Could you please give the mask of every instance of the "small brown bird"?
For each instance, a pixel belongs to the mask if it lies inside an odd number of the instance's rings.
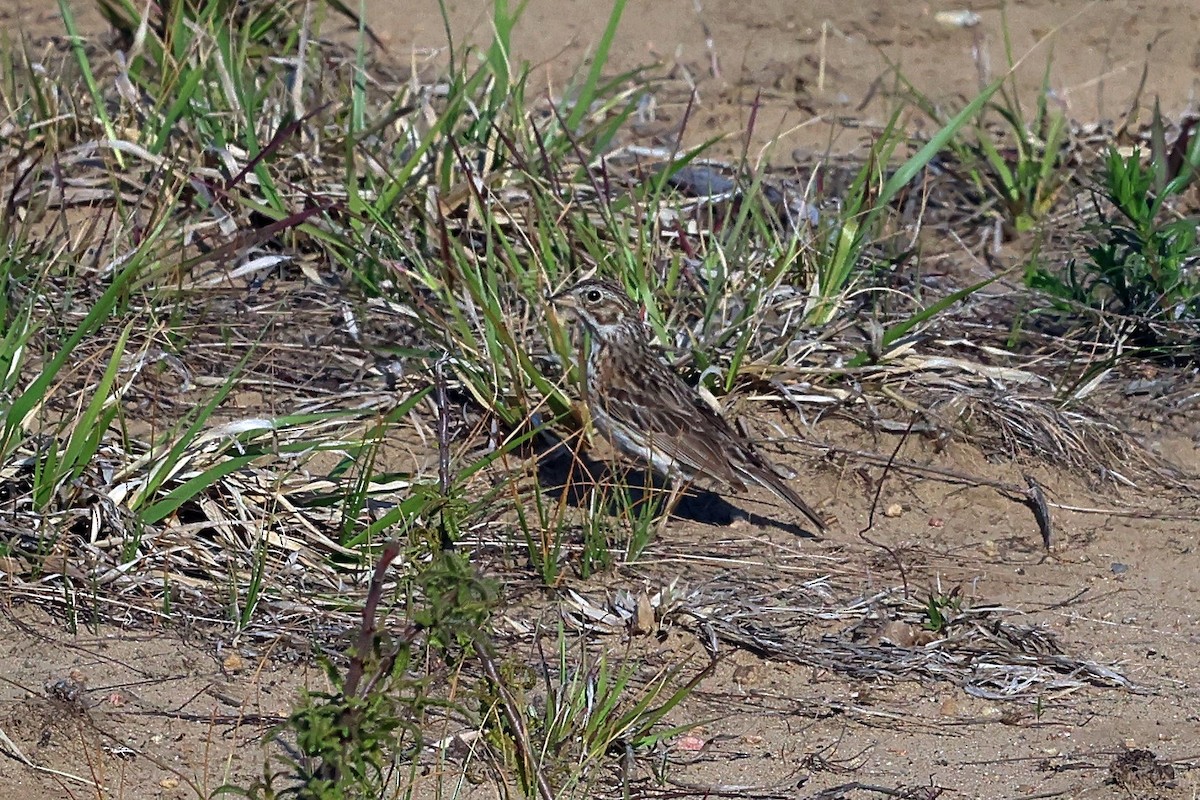
[[[549,299],[555,308],[578,319],[591,335],[591,346],[584,367],[584,397],[596,426],[624,455],[648,461],[655,471],[674,483],[668,514],[679,492],[698,477],[705,477],[724,487],[744,492],[747,481],[764,487],[795,506],[821,531],[828,529],[824,521],[723,418],[714,411],[657,355],[650,343],[649,332],[637,308],[625,292],[612,283],[599,280],[585,280]]]

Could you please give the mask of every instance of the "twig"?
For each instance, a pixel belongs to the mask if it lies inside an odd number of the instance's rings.
[[[784,800],[795,796],[794,791],[794,784],[785,785],[775,788],[760,787],[748,784],[708,785],[682,781],[668,776],[667,783],[680,789],[686,790],[704,797],[721,797],[752,798],[756,800]]]
[[[909,589],[906,572],[902,560],[894,549],[882,543],[873,540],[865,534],[874,527],[876,513],[879,503],[883,486],[900,450],[906,442],[917,419],[915,412],[910,419],[908,427],[897,443],[883,470],[876,484],[875,491],[871,506],[867,525],[859,531],[858,535],[864,542],[884,550],[894,561],[899,571],[905,597],[909,597]]]
[[[101,793],[105,792],[103,786],[91,780],[68,773],[38,765],[31,761],[2,729],[0,729],[0,745],[7,749],[7,754],[34,771],[67,779],[91,787]]]
[[[1029,474],[1023,475],[1029,488],[1027,494],[1029,504],[1032,508],[1040,529],[1044,547],[1047,551],[1051,545],[1053,530],[1049,509],[1043,489],[1039,483]]]
[[[343,692],[348,697],[355,696],[360,682],[364,676],[367,656],[374,651],[374,644],[376,635],[378,606],[383,593],[385,575],[391,563],[399,556],[400,545],[395,540],[386,542],[372,577],[366,600],[363,607],[358,638],[349,660]],[[380,674],[387,674],[398,651],[395,647],[384,661],[379,670]],[[405,638],[410,638],[415,631],[411,631]]]
[[[444,368],[449,361],[449,354],[444,354],[434,362],[435,404],[438,412],[437,423],[438,467],[439,492],[442,504],[439,516],[440,547],[445,551],[455,546],[454,536],[447,525],[446,506],[449,502],[451,485],[450,455],[449,406]]]
[[[534,778],[541,800],[554,800],[555,796],[534,755],[523,720],[515,702],[501,678],[495,663],[485,643],[479,639],[475,639],[474,648],[486,675],[493,685],[501,698],[504,715],[512,729],[514,740],[520,755],[530,773]]]

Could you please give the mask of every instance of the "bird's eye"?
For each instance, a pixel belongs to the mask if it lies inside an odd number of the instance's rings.
[[[585,294],[585,299],[591,303],[596,303],[600,301],[602,297],[601,292],[597,289],[589,289]]]

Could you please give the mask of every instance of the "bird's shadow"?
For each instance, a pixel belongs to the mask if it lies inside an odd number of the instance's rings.
[[[664,480],[650,470],[624,464],[613,464],[595,459],[560,442],[538,453],[538,484],[557,500],[563,499],[572,506],[585,507],[591,505],[594,493],[603,492],[610,495],[602,501],[610,505],[616,505],[615,489],[620,486],[627,494],[624,503],[629,509],[640,510],[648,503],[664,503],[670,491]],[[803,538],[818,539],[817,535],[797,524],[749,512],[730,503],[717,493],[692,486],[680,499],[671,515],[672,519],[682,519],[715,526],[729,526],[741,519],[760,527],[768,526]]]

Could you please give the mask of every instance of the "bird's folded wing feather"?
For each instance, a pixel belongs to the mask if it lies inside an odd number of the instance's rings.
[[[610,379],[610,375],[597,375],[603,388],[593,400],[602,404],[608,416],[623,422],[648,436],[650,446],[687,466],[691,470],[736,490],[745,489],[744,482],[732,465],[727,454],[731,449],[740,447],[727,422],[701,400],[694,390],[667,366],[656,359],[638,360],[643,363],[622,365],[637,385],[636,389]]]

